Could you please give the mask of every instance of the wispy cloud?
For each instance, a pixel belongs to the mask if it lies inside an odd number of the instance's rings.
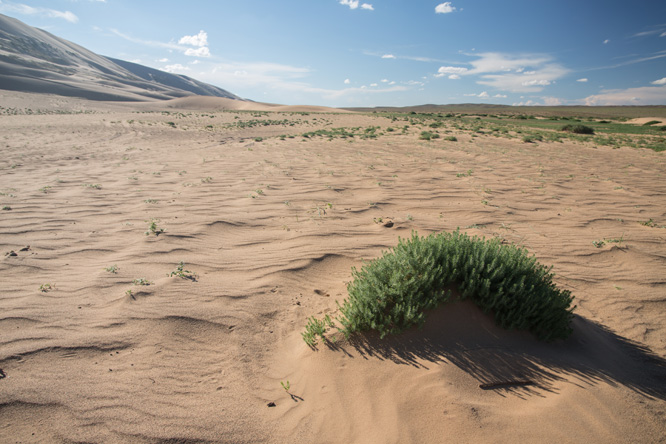
[[[71,23],[77,23],[79,19],[75,14],[69,11],[62,11],[40,7],[34,7],[19,3],[4,2],[0,1],[0,12],[14,13],[24,15],[35,15],[45,17],[63,19]]]
[[[396,56],[392,54],[386,54],[381,56],[382,59],[396,59]]]
[[[439,4],[435,8],[435,12],[438,14],[445,14],[454,12],[456,9],[453,5],[452,7],[452,2],[447,2]]]
[[[654,35],[658,35],[660,37],[666,37],[666,25],[660,24],[662,25],[657,25],[646,31],[639,32],[631,36],[634,38],[646,37]]]
[[[651,86],[647,87],[631,88],[625,89],[603,90],[598,94],[589,96],[584,99],[585,104],[591,106],[608,106],[631,105],[663,105],[666,101],[666,86]]]
[[[137,38],[118,31],[117,29],[111,28],[110,31],[114,34],[128,41],[146,46],[161,48],[178,51],[187,56],[198,57],[210,57],[211,55],[210,51],[207,45],[207,34],[203,31],[196,35],[192,36],[185,36],[179,39],[178,44],[170,42],[164,42]]]
[[[470,68],[458,66],[443,66],[439,68],[435,77],[442,77],[447,75],[451,79],[455,80],[463,76],[476,76],[478,84],[489,86],[500,90],[514,92],[539,92],[545,87],[552,84],[570,71],[555,62],[551,56],[540,54],[521,54],[517,55],[500,53],[469,54],[477,58],[469,62]]]
[[[651,84],[656,85],[666,85],[666,77],[665,77],[658,80],[651,82]]]
[[[477,93],[464,94],[464,96],[469,97],[474,97],[486,99],[490,97],[489,93],[485,91],[482,92],[477,94]]]
[[[142,39],[131,36],[124,33],[114,28],[110,28],[110,31],[117,36],[122,38],[128,41],[139,44],[152,47],[156,47],[180,51],[184,52],[187,48],[173,43],[167,43],[158,41]]]
[[[167,65],[161,70],[171,73],[176,73],[188,71],[190,70],[190,68],[181,64],[173,64],[171,65]]]
[[[619,63],[612,65],[608,65],[604,66],[585,69],[584,71],[602,70],[607,69],[612,69],[616,68],[644,62],[658,59],[666,57],[666,50],[662,50],[652,54],[641,56],[637,58],[633,58],[629,60]]]
[[[586,78],[579,78],[581,79],[577,79],[576,81],[581,83],[585,83],[588,82],[588,79]]]

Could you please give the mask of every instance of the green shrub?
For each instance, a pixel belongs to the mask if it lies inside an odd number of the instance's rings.
[[[533,143],[539,141],[543,141],[543,136],[542,136],[538,134],[536,135],[528,135],[523,137],[522,140],[523,142],[528,143]]]
[[[662,123],[661,122],[656,120],[652,120],[643,124],[643,126],[650,126],[658,124]]]
[[[436,139],[440,137],[440,135],[439,134],[427,131],[422,131],[419,138],[422,140],[427,140]]]
[[[457,231],[420,238],[415,232],[409,240],[401,239],[396,247],[379,258],[364,265],[360,270],[352,269],[353,281],[348,284],[349,297],[339,307],[341,315],[338,319],[345,334],[372,329],[377,330],[381,337],[398,333],[411,326],[424,324],[426,311],[449,299],[450,295],[446,288],[455,286],[463,299],[470,299],[486,313],[491,312],[499,326],[509,329],[529,330],[539,339],[547,341],[568,337],[571,332],[570,324],[575,306],[571,308],[573,297],[568,290],[558,290],[553,283],[551,269],[540,264],[522,248],[502,245],[498,239],[486,240],[468,236]]]
[[[561,131],[570,132],[576,134],[586,134],[593,135],[594,133],[594,129],[590,127],[583,125],[566,125],[561,128]]]

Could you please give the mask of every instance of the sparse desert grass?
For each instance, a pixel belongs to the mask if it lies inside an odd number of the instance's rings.
[[[184,279],[188,279],[193,281],[197,281],[198,275],[191,271],[184,268],[185,266],[183,261],[180,261],[176,269],[167,276],[171,277],[176,276]]]
[[[435,132],[426,131],[422,131],[419,137],[419,139],[424,140],[430,140],[440,138],[439,134]]]
[[[40,285],[39,290],[42,292],[46,292],[44,293],[51,291],[55,289],[55,284],[47,283]]]
[[[317,336],[324,341],[326,341],[325,333],[329,328],[334,328],[334,323],[328,314],[321,320],[313,316],[309,318],[306,327],[305,332],[302,333],[302,336],[307,345],[314,348],[318,342]]]
[[[158,220],[154,219],[149,220],[151,221],[147,221],[149,224],[148,229],[145,233],[145,235],[155,234],[153,235],[158,236],[164,233],[166,230],[158,226]]]

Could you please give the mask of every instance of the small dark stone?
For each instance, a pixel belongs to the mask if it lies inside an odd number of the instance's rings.
[[[388,221],[384,223],[384,227],[390,228],[394,226],[394,222],[389,220],[390,221]]]
[[[20,249],[21,252],[25,251],[29,251],[30,250],[30,246],[29,245]]]
[[[6,256],[9,256],[14,257],[19,255],[14,251],[12,249],[10,252],[6,253]]]
[[[269,407],[276,407],[276,406],[275,402],[270,402],[266,405]]]

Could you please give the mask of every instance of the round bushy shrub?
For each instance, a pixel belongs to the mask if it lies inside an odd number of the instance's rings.
[[[379,258],[365,264],[360,270],[352,269],[353,281],[348,284],[349,297],[339,306],[341,313],[339,320],[346,335],[360,331],[374,329],[383,337],[389,333],[395,334],[413,325],[421,325],[425,320],[425,311],[435,307],[449,298],[451,294],[444,289],[455,286],[463,299],[470,299],[486,313],[492,313],[497,324],[503,328],[529,330],[540,339],[547,341],[568,337],[571,332],[570,324],[575,307],[570,307],[574,297],[566,290],[559,290],[553,283],[551,269],[540,264],[523,249],[513,246],[502,245],[498,239],[488,240],[468,236],[457,231],[452,233],[443,233],[422,238],[415,233],[407,240],[401,239],[396,247]]]
[[[594,133],[594,129],[590,127],[583,125],[566,125],[561,128],[561,131],[570,132],[576,134],[584,134],[593,135]]]

